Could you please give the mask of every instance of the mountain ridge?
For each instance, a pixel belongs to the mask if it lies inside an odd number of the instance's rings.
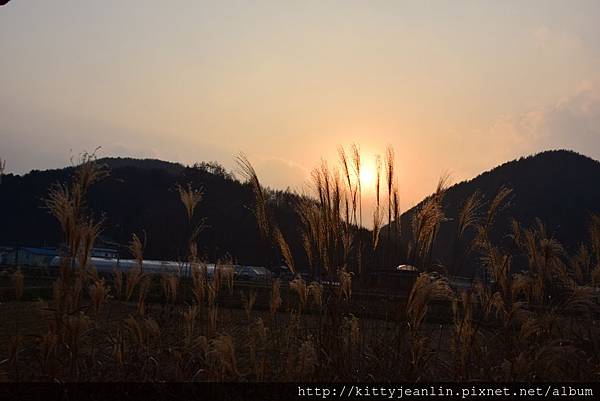
[[[551,236],[560,241],[568,251],[574,251],[586,238],[590,213],[600,213],[600,190],[593,184],[600,182],[600,162],[582,154],[569,150],[549,150],[505,162],[468,180],[450,186],[444,194],[443,209],[448,221],[441,226],[433,253],[433,258],[441,265],[447,266],[451,264],[453,244],[458,213],[464,201],[476,191],[480,192],[484,201],[489,202],[502,187],[511,188],[510,206],[499,214],[498,221],[492,234],[497,243],[510,246],[507,236],[511,229],[510,225],[512,218],[525,226],[533,225],[538,218],[545,224]],[[423,204],[426,199],[402,214],[402,227],[410,227],[412,216]],[[471,261],[471,267],[464,272],[468,275],[474,274],[473,267],[477,261]],[[405,231],[403,237],[404,241],[408,241]]]
[[[212,260],[228,257],[247,263],[278,263],[275,247],[261,242],[252,210],[253,196],[250,186],[236,179],[216,162],[204,162],[189,166],[156,159],[102,158],[97,161],[111,167],[111,174],[90,189],[90,207],[98,217],[105,216],[105,235],[123,244],[127,243],[132,233],[148,234],[148,258],[179,259],[185,252],[186,221],[176,186],[191,183],[194,188],[204,188],[204,198],[198,206],[198,216],[205,217],[207,226],[200,239],[201,252]],[[560,240],[571,251],[586,239],[589,213],[600,213],[600,189],[593,184],[600,181],[600,162],[570,150],[550,150],[508,161],[448,188],[444,197],[444,212],[449,220],[441,225],[433,253],[434,260],[445,266],[450,266],[456,217],[463,202],[477,189],[488,203],[502,186],[513,188],[511,207],[500,214],[493,235],[498,244],[504,243],[513,218],[526,225],[533,224],[538,217],[545,222],[551,235]],[[58,224],[43,207],[43,198],[51,184],[68,181],[73,166],[51,170],[34,170],[22,176],[6,174],[0,188],[0,245],[57,245],[60,241]],[[282,191],[270,191],[278,199],[274,204],[274,212],[300,266],[305,258],[298,233],[298,219],[293,209],[296,195]],[[423,202],[402,214],[403,241],[409,242],[411,217]],[[476,271],[468,267],[463,274],[472,275]]]

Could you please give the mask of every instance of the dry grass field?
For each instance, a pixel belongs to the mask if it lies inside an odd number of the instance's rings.
[[[422,272],[403,297],[374,298],[356,289],[366,264],[363,253],[368,247],[375,255],[381,248],[380,228],[387,214],[389,239],[400,234],[397,190],[393,184],[393,152],[389,149],[383,174],[378,166],[377,207],[369,241],[362,236],[361,183],[351,179],[350,168],[360,177],[360,154],[355,146],[349,156],[340,148],[341,175],[324,165],[313,173],[317,198],[306,198],[297,206],[303,243],[311,268],[319,266],[326,282],[307,282],[299,276],[287,283],[276,280],[261,288],[236,283],[230,263],[219,263],[211,276],[197,252],[198,227],[193,215],[203,193],[187,185],[177,188],[189,222],[189,251],[182,271],[151,275],[143,271],[143,241],[133,233],[129,248],[138,265],[125,273],[115,270],[111,276],[100,276],[89,263],[91,249],[103,223],[89,216],[84,198],[89,186],[107,174],[88,154],[70,182],[52,187],[45,204],[61,225],[65,250],[60,268],[51,279],[25,276],[21,269],[6,270],[2,275],[0,315],[0,378],[10,381],[359,381],[363,382],[410,381],[597,381],[600,377],[600,327],[598,319],[597,287],[600,282],[600,217],[590,217],[589,241],[571,256],[547,232],[542,223],[526,228],[514,221],[510,235],[518,252],[499,248],[490,238],[490,229],[511,190],[503,188],[484,210],[476,193],[467,200],[459,217],[457,235],[460,241],[470,231],[475,237],[461,252],[477,252],[489,279],[462,290],[453,289],[444,274],[432,274],[431,251],[444,216],[442,205],[446,182],[441,180],[435,193],[416,212],[411,227],[412,241],[404,253]],[[254,211],[264,242],[275,244],[292,272],[296,269],[289,245],[270,212],[268,196],[248,160],[241,156],[238,160],[255,195]],[[528,271],[514,272],[511,265],[517,255],[526,261]],[[387,189],[387,207],[379,191],[380,174]]]

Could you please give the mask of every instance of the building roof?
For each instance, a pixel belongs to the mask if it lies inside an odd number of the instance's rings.
[[[112,248],[98,247],[94,247],[93,249],[92,247],[92,252],[110,252],[115,253],[119,250]]]

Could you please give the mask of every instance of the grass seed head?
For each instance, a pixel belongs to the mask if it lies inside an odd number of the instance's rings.
[[[194,212],[199,202],[202,200],[203,192],[202,188],[198,189],[193,189],[191,183],[188,183],[187,188],[180,185],[177,186],[177,189],[180,196],[180,199],[185,208],[189,221],[193,219]]]

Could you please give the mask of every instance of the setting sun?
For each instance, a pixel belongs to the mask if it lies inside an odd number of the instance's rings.
[[[362,188],[366,189],[370,189],[375,186],[376,177],[376,173],[375,168],[372,164],[367,164],[362,167],[360,173],[360,180]]]

